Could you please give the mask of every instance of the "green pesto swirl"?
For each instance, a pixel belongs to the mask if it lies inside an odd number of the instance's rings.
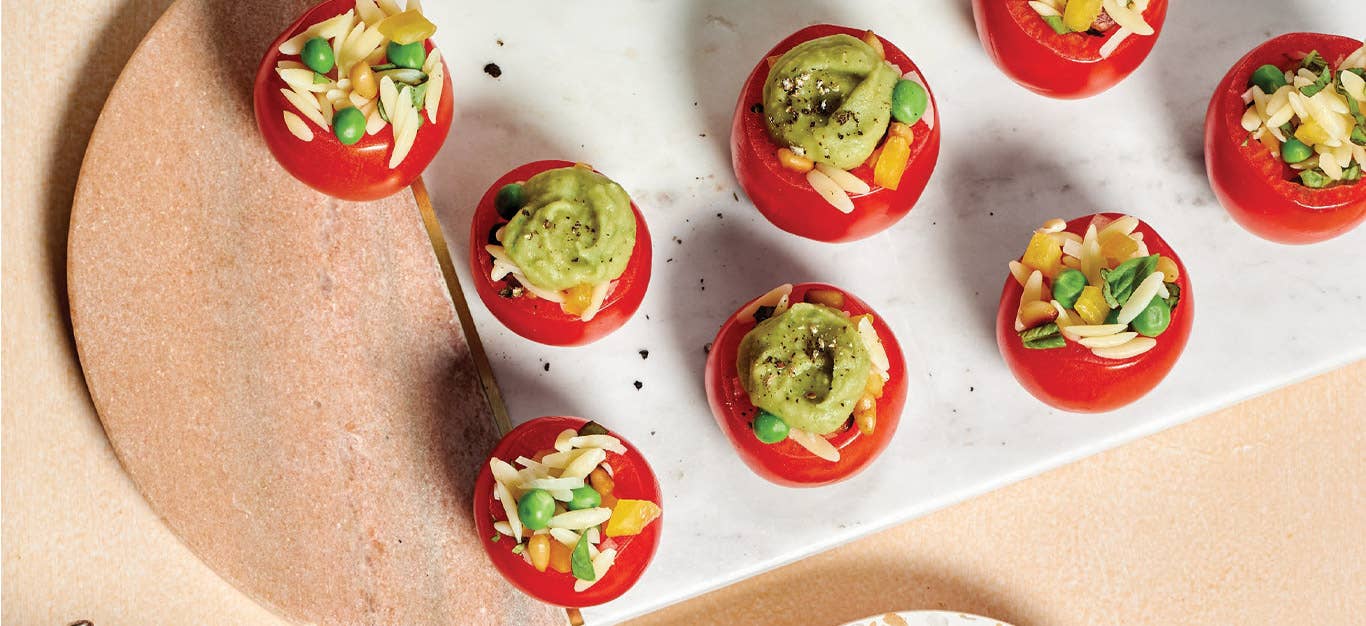
[[[854,322],[840,312],[825,306],[798,302],[784,313],[763,321],[742,338],[737,355],[737,369],[741,383],[754,405],[779,417],[791,427],[821,435],[833,432],[847,421],[865,390],[872,368],[871,356]]]
[[[791,49],[774,63],[764,87],[764,107],[769,135],[781,146],[799,148],[808,158],[846,170],[854,168],[868,159],[886,132],[891,118],[892,92],[900,76],[870,45],[852,36],[837,34],[804,42]]]
[[[543,172],[532,177],[523,184],[526,202],[505,228],[502,240],[507,253],[534,286],[550,290],[562,290],[581,285],[594,285],[616,279],[624,272],[634,249],[636,237],[636,222],[630,198],[622,187],[604,176],[584,167],[566,167]]]

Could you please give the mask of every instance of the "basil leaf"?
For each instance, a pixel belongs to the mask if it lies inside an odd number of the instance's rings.
[[[1051,322],[1046,324],[1020,332],[1021,339],[1028,341],[1044,338],[1051,336],[1060,334],[1060,330],[1056,323]]]
[[[326,84],[331,82],[331,79],[325,75],[315,71],[313,78],[313,84]]]
[[[501,539],[501,533],[498,533],[496,531],[490,539],[491,542],[499,542]]]
[[[1160,255],[1151,255],[1128,260],[1121,264],[1106,275],[1104,291],[1109,289],[1110,295],[1107,299],[1107,303],[1116,308],[1127,303],[1138,283],[1153,273]]]
[[[1037,350],[1062,348],[1066,346],[1066,341],[1060,334],[1042,339],[1024,342],[1024,346],[1028,349],[1035,349]]]
[[[420,112],[421,112],[425,105],[425,97],[431,81],[427,80],[413,87],[411,91],[413,107]],[[421,114],[419,117],[423,117]]]
[[[1351,141],[1356,144],[1366,146],[1366,132],[1360,124],[1357,124],[1354,128],[1350,136]]]
[[[377,105],[378,112],[382,120],[387,123],[391,123],[390,119],[383,103],[383,99],[376,97],[375,101]]]
[[[519,543],[512,548],[511,551],[514,554],[520,555],[525,552],[525,544],[521,544]]]
[[[1100,275],[1102,282],[1102,294],[1108,305],[1112,310],[1120,306],[1116,299],[1112,288],[1108,280],[1111,273],[1108,269],[1100,269]]]
[[[1308,53],[1301,63],[1301,68],[1307,69],[1316,74],[1328,67],[1327,61],[1315,50]]]
[[[1348,104],[1349,112],[1354,118],[1361,114],[1360,106],[1354,97],[1348,93],[1345,87],[1341,83],[1341,76],[1339,75],[1338,87],[1337,90]]]
[[[1169,309],[1174,311],[1178,302],[1179,302],[1181,291],[1180,286],[1174,283],[1166,284],[1169,292],[1169,296],[1166,300]]]
[[[580,580],[589,581],[596,581],[596,574],[592,562],[588,546],[587,532],[586,531],[581,534],[579,539],[575,546],[571,555],[571,570],[574,577]]]
[[[1300,88],[1301,93],[1307,97],[1313,97],[1329,86],[1333,79],[1333,73],[1331,69],[1324,69],[1314,83]]]
[[[1310,188],[1319,189],[1329,186],[1333,181],[1327,175],[1315,169],[1311,169],[1300,172],[1300,176],[1302,184]]]
[[[578,436],[601,435],[609,435],[610,433],[606,428],[594,421],[589,421],[580,428],[577,432]]]
[[[1054,15],[1049,16],[1042,16],[1042,18],[1054,32],[1060,35],[1065,35],[1069,33],[1070,29],[1065,24],[1062,16]]]
[[[1025,349],[1052,349],[1065,347],[1066,343],[1056,323],[1049,323],[1044,325],[1021,332],[1020,336]]]

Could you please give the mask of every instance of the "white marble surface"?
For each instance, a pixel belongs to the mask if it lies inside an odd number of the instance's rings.
[[[1366,228],[1316,247],[1287,248],[1264,242],[1240,230],[1216,203],[1205,180],[1202,157],[1203,113],[1213,86],[1245,51],[1272,35],[1295,30],[1335,31],[1366,23],[1366,4],[1353,0],[1314,1],[1174,2],[1164,34],[1148,63],[1119,87],[1091,100],[1059,103],[1033,95],[1004,78],[980,51],[966,0],[741,2],[725,0],[477,3],[426,0],[456,85],[457,118],[449,143],[426,176],[465,281],[470,280],[465,258],[471,209],[493,179],[522,162],[550,157],[587,161],[624,185],[645,211],[655,242],[655,276],[641,311],[627,326],[599,343],[576,349],[549,348],[515,337],[475,302],[472,308],[515,422],[544,414],[576,414],[602,420],[643,448],[666,490],[664,539],[654,565],[632,591],[614,603],[584,611],[591,624],[612,623],[715,588],[1325,370],[1366,357],[1366,326],[1360,322],[1366,294]],[[917,209],[890,231],[856,244],[835,246],[799,240],[769,225],[740,194],[728,162],[729,120],[740,84],[763,52],[791,32],[815,21],[873,27],[916,59],[938,97],[945,139],[938,169]],[[793,490],[770,485],[744,467],[710,417],[702,386],[703,347],[738,304],[782,281],[833,281],[860,295],[888,318],[907,352],[911,395],[899,432],[884,456],[857,479],[824,489]],[[1071,217],[1099,210],[1128,212],[1149,221],[1179,250],[1194,281],[1198,313],[1192,341],[1169,379],[1147,398],[1124,410],[1096,417],[1050,411],[1018,387],[998,356],[991,325],[1008,260],[1022,251],[1029,230],[1049,216]],[[495,61],[504,73],[496,81],[481,70]]]

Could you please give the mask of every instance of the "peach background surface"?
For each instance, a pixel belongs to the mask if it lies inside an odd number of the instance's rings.
[[[1366,503],[1362,492],[1366,479],[1366,362],[1347,367],[648,616],[637,624],[831,624],[889,610],[943,608],[986,614],[1018,624],[1348,624],[1366,612]],[[3,50],[8,72],[3,101],[3,423],[0,428],[3,487],[3,621],[15,624],[68,624],[85,618],[97,624],[274,624],[280,621],[227,585],[177,541],[138,494],[112,453],[85,390],[65,314],[65,245],[72,194],[85,146],[108,90],[133,49],[170,0],[79,1],[38,3],[3,0]]]

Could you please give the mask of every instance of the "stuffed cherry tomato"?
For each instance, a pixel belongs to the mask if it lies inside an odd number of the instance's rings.
[[[1034,232],[1022,259],[1010,262],[1010,272],[1001,297],[996,326],[999,350],[1018,381],[1034,396],[1055,408],[1075,412],[1106,412],[1130,404],[1156,387],[1176,363],[1189,337],[1195,310],[1188,276],[1179,258],[1154,230],[1132,217],[1101,213],[1065,223],[1057,218]]]
[[[763,215],[781,229],[811,239],[830,242],[853,241],[881,232],[903,218],[919,199],[936,164],[941,139],[934,98],[918,69],[903,52],[871,32],[829,25],[816,25],[800,30],[774,47],[752,72],[741,91],[733,119],[731,142],[732,161],[739,183]]]
[[[1206,164],[1211,185],[1222,205],[1244,228],[1268,240],[1289,244],[1304,244],[1326,240],[1349,231],[1366,219],[1366,184],[1362,184],[1362,168],[1366,166],[1366,46],[1359,40],[1330,35],[1296,33],[1280,36],[1261,45],[1240,60],[1220,83],[1211,101],[1205,123]]]
[[[1008,77],[1028,89],[1049,97],[1069,99],[1090,97],[1109,89],[1137,69],[1151,52],[1165,20],[1168,0],[972,0],[978,34],[987,53]]]
[[[906,397],[906,371],[901,349],[889,326],[861,300],[833,286],[815,283],[781,286],[751,302],[725,321],[709,352],[705,372],[705,386],[714,418],[746,464],[761,477],[785,486],[812,487],[842,481],[864,469],[886,448],[897,428]]]
[[[654,556],[661,532],[661,491],[655,475],[639,450],[596,423],[573,417],[542,417],[518,426],[501,440],[477,478],[474,497],[474,519],[487,554],[502,575],[524,592],[544,602],[565,607],[591,607],[619,597],[635,584]]]
[[[651,273],[651,241],[642,213],[619,185],[585,165],[553,160],[528,163],[504,175],[487,191],[475,211],[470,238],[471,263],[479,296],[495,317],[518,335],[544,344],[562,346],[584,345],[607,335],[628,321],[643,301]]]
[[[258,127],[275,159],[298,180],[325,194],[348,200],[370,200],[389,196],[410,184],[430,164],[449,132],[453,114],[452,89],[444,61],[429,39],[436,27],[415,8],[399,12],[393,2],[367,0],[327,0],[308,11],[271,45],[256,74],[253,103]]]

